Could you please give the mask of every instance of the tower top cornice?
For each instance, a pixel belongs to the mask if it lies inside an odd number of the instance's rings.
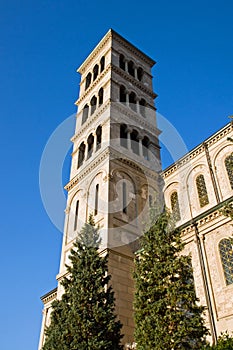
[[[109,30],[89,55],[86,59],[77,70],[80,74],[84,74],[87,68],[106,44],[107,45],[111,40],[111,47],[112,45],[113,40],[114,40],[118,42],[124,47],[130,51],[136,56],[140,59],[145,62],[151,67],[156,63],[154,60],[137,48],[115,31],[113,29],[109,29]]]

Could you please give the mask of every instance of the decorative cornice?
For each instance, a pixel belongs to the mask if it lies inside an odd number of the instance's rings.
[[[74,143],[78,137],[79,138],[80,138],[99,116],[110,106],[110,100],[107,100],[104,104],[97,108],[96,110],[87,120],[81,127],[77,133],[71,138],[71,141]],[[82,112],[81,110],[77,115],[79,118]],[[108,118],[109,120],[109,117]]]
[[[158,128],[155,127],[147,121],[147,119],[140,116],[135,112],[128,107],[123,104],[119,102],[118,103],[114,103],[114,108],[118,109],[119,112],[122,113],[127,116],[132,120],[135,121],[136,125],[141,125],[141,127],[147,130],[150,130],[150,134],[152,133],[158,137],[161,132]],[[149,133],[147,132],[146,132],[147,134]],[[123,123],[123,120],[122,121]]]
[[[54,299],[56,299],[57,295],[57,288],[54,289],[46,294],[40,298],[44,304],[45,304]]]
[[[120,68],[114,65],[111,65],[111,69],[118,74],[123,77],[123,78],[136,86],[141,90],[152,97],[154,100],[158,95],[151,90],[146,87],[143,84],[143,83],[131,76],[131,75]],[[120,84],[118,82],[114,81],[116,84]]]
[[[110,151],[109,148],[107,148],[96,157],[91,160],[90,164],[89,161],[86,166],[84,166],[85,164],[80,168],[80,172],[64,187],[67,191],[69,191],[79,182],[85,177],[95,168],[99,165],[98,164],[110,155]]]
[[[208,147],[212,146],[214,144],[229,134],[233,129],[233,124],[230,122],[223,128],[200,144],[181,158],[163,171],[162,174],[163,178],[167,177],[176,171],[176,170],[184,165],[190,161],[203,152],[205,152],[205,149],[204,144]]]
[[[97,45],[86,59],[82,64],[77,70],[80,74],[84,74],[86,69],[95,58],[108,42],[109,40],[112,36],[111,30],[110,29]]]
[[[90,91],[93,90],[96,85],[98,85],[99,81],[108,73],[111,68],[111,64],[109,64],[100,74],[95,80],[95,81],[91,83],[87,90],[85,90],[83,94],[78,99],[75,103],[75,105],[77,105],[86,98]],[[108,82],[105,82],[104,87]],[[110,79],[109,80],[110,82]]]

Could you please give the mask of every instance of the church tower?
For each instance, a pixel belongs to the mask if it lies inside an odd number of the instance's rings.
[[[109,253],[109,272],[112,276],[111,283],[115,294],[116,313],[123,325],[122,332],[124,334],[123,343],[132,342],[134,329],[133,318],[133,285],[132,274],[134,253],[137,248],[137,240],[143,232],[143,226],[147,219],[149,208],[154,202],[160,202],[161,191],[159,174],[161,170],[160,157],[160,149],[158,139],[159,131],[156,125],[156,110],[154,106],[154,100],[156,95],[153,91],[151,69],[155,62],[111,29],[107,33],[79,68],[78,71],[81,75],[80,92],[77,102],[78,110],[76,118],[76,129],[72,138],[73,146],[72,160],[69,183],[65,187],[68,193],[60,267],[58,277],[58,288],[45,295],[42,299],[44,305],[42,329],[39,350],[42,346],[44,341],[44,328],[48,323],[51,310],[51,302],[56,298],[61,298],[62,292],[60,282],[66,271],[65,264],[69,263],[68,256],[74,240],[92,212],[96,225],[100,226],[100,234],[102,240],[100,254]]]

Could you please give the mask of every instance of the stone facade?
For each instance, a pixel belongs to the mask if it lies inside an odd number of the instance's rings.
[[[227,159],[230,159],[233,151],[233,145],[229,138],[233,137],[233,124],[229,123],[175,163],[163,171],[163,176],[165,184],[164,189],[165,202],[167,207],[177,215],[177,226],[181,227],[184,240],[186,244],[185,253],[191,253],[193,266],[196,291],[202,305],[206,306],[206,321],[211,333],[212,342],[216,341],[216,337],[223,331],[233,332],[233,277],[232,273],[233,263],[233,256],[232,246],[229,237],[233,234],[232,220],[222,215],[221,211],[225,203],[232,200],[233,190],[233,171],[227,165]],[[231,246],[230,250],[222,252],[221,243],[225,239]],[[174,193],[176,193],[177,203],[174,205]],[[221,260],[225,254],[225,261]],[[225,275],[224,270],[228,275],[227,279]]]
[[[91,213],[99,226],[102,240],[100,254],[109,253],[109,272],[112,276],[111,282],[116,296],[116,313],[123,324],[124,344],[133,342],[133,282],[132,277],[134,253],[137,248],[137,240],[142,233],[148,218],[149,207],[153,205],[163,205],[164,201],[173,214],[182,230],[183,238],[186,244],[184,254],[192,253],[196,291],[201,303],[207,307],[206,322],[211,331],[211,335],[213,342],[222,330],[233,331],[232,295],[233,285],[230,278],[226,283],[226,272],[219,250],[219,244],[233,233],[230,219],[221,214],[222,205],[232,196],[233,178],[226,166],[226,158],[230,156],[233,150],[233,145],[227,138],[233,136],[233,128],[231,122],[161,173],[160,150],[158,139],[159,133],[156,123],[156,109],[154,105],[155,94],[152,89],[152,80],[151,69],[155,62],[111,29],[78,69],[81,77],[79,98],[76,103],[78,107],[75,133],[73,137],[73,150],[69,184],[65,187],[68,193],[63,243],[57,289],[42,297],[44,308],[39,350],[41,349],[44,341],[44,327],[49,324],[52,300],[60,298],[63,292],[60,282],[66,272],[65,264],[69,263],[69,252],[79,231]]]

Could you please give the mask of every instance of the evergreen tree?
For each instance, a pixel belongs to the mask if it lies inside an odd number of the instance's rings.
[[[134,302],[135,318],[135,340],[137,344],[137,350],[156,350],[199,349],[206,344],[205,337],[208,333],[203,321],[202,314],[205,308],[197,305],[198,300],[195,293],[191,262],[191,257],[182,255],[182,251],[184,247],[179,230],[172,228],[171,222],[168,213],[164,212],[155,219],[149,230],[142,236],[140,244],[140,249],[135,260],[135,270],[134,274],[135,284],[135,298]]]
[[[51,324],[47,329],[45,343],[42,350],[119,350],[124,348],[119,344],[122,337],[120,331],[122,326],[120,321],[116,321],[116,316],[114,313],[114,292],[109,284],[111,276],[108,273],[107,262],[108,257],[99,255],[98,250],[100,243],[98,228],[94,228],[94,221],[91,215],[88,222],[84,225],[79,236],[76,241],[70,255],[71,265],[67,266],[67,277],[64,277],[61,283],[65,289],[61,299],[52,303],[53,310],[51,314]]]

